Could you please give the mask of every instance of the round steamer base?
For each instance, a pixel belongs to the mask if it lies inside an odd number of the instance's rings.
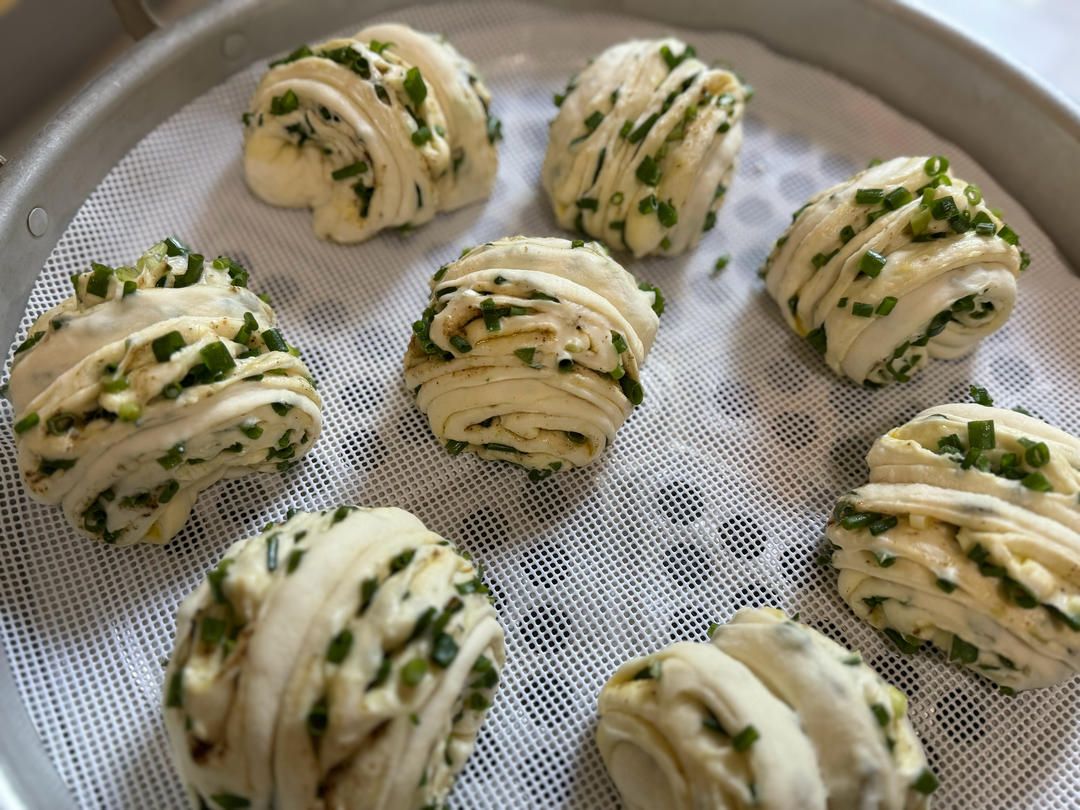
[[[105,178],[59,241],[30,299],[31,315],[69,295],[68,275],[94,260],[119,264],[170,232],[211,255],[230,254],[251,270],[253,287],[269,294],[285,331],[300,346],[325,398],[325,433],[303,464],[283,475],[256,475],[217,485],[202,496],[186,529],[166,548],[109,549],[76,537],[56,510],[32,503],[19,485],[8,407],[0,437],[0,533],[2,543],[0,632],[20,693],[53,761],[81,806],[181,808],[184,794],[169,762],[160,709],[162,662],[172,642],[176,606],[231,543],[295,507],[314,509],[341,502],[401,506],[482,560],[507,632],[508,659],[500,695],[450,803],[464,808],[615,808],[618,803],[593,742],[596,694],[619,663],[678,639],[704,640],[709,620],[727,620],[740,605],[784,607],[853,649],[911,697],[911,717],[942,783],[935,804],[976,808],[1066,807],[1080,801],[1077,683],[1008,699],[935,653],[907,658],[851,614],[836,593],[835,574],[814,564],[828,512],[841,494],[866,479],[864,456],[874,438],[932,404],[965,399],[969,381],[989,388],[999,405],[1022,405],[1068,432],[1080,433],[1080,379],[1069,366],[1080,353],[1080,285],[1033,222],[961,149],[822,70],[783,59],[743,36],[676,29],[619,16],[561,13],[527,5],[482,2],[402,12],[392,18],[446,35],[482,72],[503,125],[499,174],[491,200],[438,218],[407,236],[389,232],[355,248],[321,242],[311,233],[309,212],[270,209],[243,186],[240,117],[266,64],[253,65],[202,96],[153,131]],[[523,470],[470,457],[450,457],[434,438],[401,382],[401,359],[432,273],[466,246],[511,234],[560,235],[538,184],[553,96],[588,58],[621,39],[672,34],[692,43],[705,60],[726,59],[754,85],[737,172],[713,231],[687,257],[623,262],[639,279],[661,286],[668,304],[643,377],[645,396],[607,454],[594,465],[531,485]],[[771,245],[806,198],[877,157],[945,153],[957,171],[998,204],[1032,256],[1013,318],[966,360],[935,363],[907,384],[869,392],[833,376],[816,353],[788,330],[755,275]],[[723,253],[732,261],[716,276],[712,268]]]

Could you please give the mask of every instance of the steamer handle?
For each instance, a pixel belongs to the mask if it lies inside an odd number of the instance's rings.
[[[139,40],[160,28],[161,24],[148,7],[146,0],[112,0],[112,4],[124,28],[134,39]]]

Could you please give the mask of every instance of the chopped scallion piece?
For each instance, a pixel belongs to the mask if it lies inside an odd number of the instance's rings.
[[[407,71],[403,84],[405,90],[413,104],[414,107],[419,108],[426,98],[427,94],[427,88],[420,71],[418,67],[414,66]]]
[[[876,278],[888,261],[885,256],[872,250],[867,250],[860,259],[858,263],[858,271],[872,278]]]
[[[885,316],[889,315],[898,302],[897,298],[893,296],[885,296],[879,304],[875,311],[876,315]]]
[[[151,347],[156,359],[160,362],[167,362],[175,352],[187,345],[186,342],[180,332],[175,330],[152,340]]]
[[[880,188],[861,188],[856,190],[855,198],[855,202],[859,204],[876,204],[884,199],[884,190]]]
[[[948,170],[950,163],[946,157],[942,156],[934,156],[926,160],[924,164],[924,169],[927,175],[934,177],[940,175]]]
[[[17,434],[22,434],[39,424],[40,420],[38,412],[31,412],[15,423],[14,429]]]

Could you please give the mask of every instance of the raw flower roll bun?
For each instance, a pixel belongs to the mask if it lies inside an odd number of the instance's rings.
[[[712,226],[734,172],[736,156],[742,142],[741,119],[752,90],[727,70],[709,67],[695,57],[694,48],[671,37],[657,40],[633,40],[609,47],[571,80],[565,91],[554,98],[561,109],[551,126],[541,180],[560,226],[581,231],[639,257],[649,254],[678,255],[693,247]]]
[[[405,359],[405,379],[435,433],[453,455],[468,449],[484,458],[505,460],[527,468],[535,481],[565,467],[585,466],[600,454],[644,395],[639,374],[655,335],[664,301],[658,289],[635,281],[598,243],[517,236],[478,246],[442,268],[432,277],[430,303],[415,326]]]
[[[838,504],[826,530],[833,547],[832,564],[840,570],[839,592],[858,615],[883,631],[905,653],[915,653],[925,640],[944,650],[950,658],[999,684],[1005,692],[1053,685],[1072,677],[1080,667],[1080,472],[1080,441],[1031,416],[982,404],[948,404],[929,409],[878,439],[869,453],[870,483],[847,494]]]
[[[209,262],[172,238],[155,245],[130,268],[99,265],[72,277],[76,294],[37,319],[27,340],[16,349],[10,381],[19,464],[29,495],[42,502],[61,505],[70,524],[87,536],[120,546],[141,542],[166,543],[182,528],[200,492],[219,480],[257,471],[282,471],[296,464],[318,438],[321,427],[321,401],[297,348],[289,346],[275,325],[273,309],[247,287],[247,270],[226,256]]]
[[[483,585],[470,561],[411,514],[396,508],[360,509],[344,506],[327,512],[295,514],[259,535],[237,542],[179,608],[177,636],[165,678],[164,714],[175,764],[194,808],[414,810],[442,806],[456,776],[466,762],[494,694],[505,657],[502,631]]]
[[[245,126],[245,175],[252,192],[268,203],[288,207],[310,207],[313,211],[313,228],[318,236],[338,242],[361,242],[387,227],[417,226],[431,220],[437,211],[449,211],[488,197],[492,189],[497,165],[494,142],[501,136],[501,125],[489,112],[490,95],[478,77],[474,66],[445,41],[396,23],[366,28],[350,38],[330,40],[312,47],[304,46],[273,64],[260,83],[243,118]]]
[[[959,358],[1007,321],[1015,302],[1017,275],[1027,267],[1027,255],[1018,249],[1018,237],[983,200],[979,188],[946,173],[949,161],[942,157],[901,157],[869,168],[815,196],[795,213],[787,231],[778,239],[762,271],[767,288],[789,325],[817,349],[834,372],[871,387],[908,379],[933,358]]]
[[[910,810],[929,807],[929,796],[938,785],[907,717],[907,699],[862,662],[860,657],[771,608],[740,610],[729,625],[712,628],[710,643],[683,642],[623,665],[600,691],[597,743],[606,766],[628,810],[693,810],[697,808],[763,808],[770,810]]]

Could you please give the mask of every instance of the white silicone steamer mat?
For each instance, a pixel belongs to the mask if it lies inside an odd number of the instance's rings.
[[[755,86],[736,177],[714,229],[686,258],[625,261],[630,271],[662,288],[668,305],[643,376],[646,397],[598,464],[533,485],[519,468],[445,453],[403,387],[400,365],[412,322],[424,307],[431,273],[467,246],[510,234],[559,234],[537,180],[556,93],[589,56],[626,37],[667,35],[668,27],[617,16],[561,13],[526,5],[473,2],[400,13],[393,18],[446,35],[480,66],[505,132],[492,199],[436,220],[405,237],[391,231],[360,246],[332,246],[313,237],[307,212],[271,209],[254,199],[243,186],[239,118],[266,62],[253,65],[177,112],[131,151],[91,195],[55,248],[33,293],[22,326],[70,293],[69,275],[96,260],[125,264],[166,234],[176,234],[207,255],[232,255],[252,271],[251,287],[270,295],[289,342],[301,346],[325,398],[324,436],[302,464],[284,475],[256,475],[217,485],[202,496],[187,526],[169,546],[116,550],[77,537],[55,509],[32,504],[19,485],[8,404],[0,428],[0,632],[23,699],[60,773],[86,808],[181,808],[184,794],[171,768],[159,709],[163,662],[172,647],[175,608],[228,546],[294,507],[319,508],[343,502],[404,507],[483,561],[507,634],[508,661],[500,694],[451,802],[455,808],[615,808],[618,803],[592,741],[596,693],[618,663],[678,639],[704,640],[709,620],[727,620],[740,606],[770,604],[790,610],[854,649],[911,697],[912,719],[941,782],[936,808],[1066,808],[1080,804],[1078,682],[1009,699],[935,653],[908,658],[852,614],[835,593],[835,574],[813,564],[827,514],[839,494],[865,480],[864,456],[873,438],[930,405],[965,399],[970,381],[987,387],[1000,405],[1021,405],[1074,434],[1080,433],[1080,283],[1036,226],[960,148],[822,70],[779,57],[742,36],[675,29],[705,60],[726,59]],[[807,197],[880,156],[946,154],[956,175],[980,185],[991,205],[1000,206],[1032,257],[1013,318],[966,360],[934,363],[908,383],[870,392],[834,377],[814,351],[786,328],[755,274],[772,244]],[[710,272],[721,253],[733,260],[716,278]]]

